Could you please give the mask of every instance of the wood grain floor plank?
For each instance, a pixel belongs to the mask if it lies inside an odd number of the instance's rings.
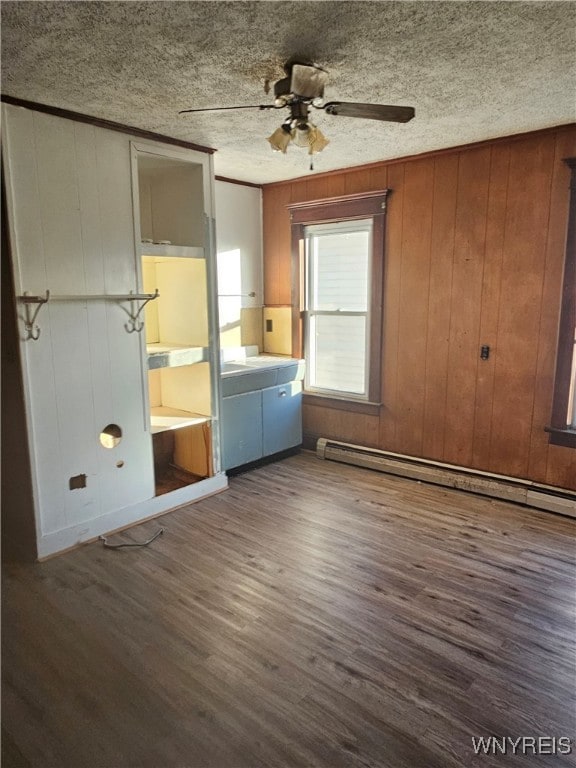
[[[440,768],[554,765],[559,768],[573,764],[574,756],[474,755],[472,736],[571,736],[575,733],[576,560],[574,520],[460,492],[320,460],[304,453],[232,478],[230,491],[167,514],[160,521],[166,532],[146,549],[105,550],[97,542],[35,566],[5,565],[3,587],[3,767],[12,768]],[[159,527],[157,520],[114,536],[116,543],[145,539]]]

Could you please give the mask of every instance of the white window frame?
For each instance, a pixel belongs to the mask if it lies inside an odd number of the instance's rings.
[[[305,356],[307,362],[305,382],[306,391],[330,396],[343,397],[349,400],[369,401],[370,357],[371,341],[370,334],[372,310],[371,305],[373,222],[371,218],[317,224],[312,224],[304,226],[304,283],[305,293],[304,326]],[[313,296],[318,283],[317,272],[317,261],[310,256],[315,234],[344,234],[354,232],[369,232],[366,257],[367,275],[366,311],[354,311],[338,309],[330,310],[321,310],[313,307]],[[318,317],[365,317],[364,364],[364,392],[352,391],[338,387],[329,388],[317,386],[313,383],[315,368],[314,319]]]

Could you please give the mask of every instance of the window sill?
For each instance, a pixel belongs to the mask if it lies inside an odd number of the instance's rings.
[[[565,447],[576,448],[576,430],[568,429],[563,429],[552,427],[545,427],[545,431],[549,433],[549,443],[551,444]]]
[[[311,405],[329,408],[351,412],[377,416],[380,414],[381,404],[368,401],[353,400],[339,397],[323,395],[305,392],[303,398],[304,405]]]

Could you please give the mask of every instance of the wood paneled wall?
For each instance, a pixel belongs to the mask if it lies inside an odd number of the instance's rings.
[[[572,489],[576,489],[576,450],[550,445],[544,429],[550,420],[569,193],[569,169],[561,160],[576,154],[576,125],[400,160],[264,186],[263,199],[265,304],[272,307],[290,304],[291,269],[289,203],[390,187],[384,279],[382,406],[379,417],[365,416],[307,404],[304,409],[304,432],[311,436],[324,436]],[[490,345],[490,359],[480,360],[480,345]]]

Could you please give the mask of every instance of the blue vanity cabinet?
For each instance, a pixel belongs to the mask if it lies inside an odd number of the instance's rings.
[[[250,462],[294,448],[302,443],[302,382],[304,378],[304,361],[279,358],[269,355],[261,355],[238,362],[224,363],[222,367],[222,469],[234,469]]]
[[[261,458],[263,454],[262,413],[262,391],[257,390],[222,398],[222,463],[223,469],[231,469]]]
[[[222,465],[225,470],[232,469],[267,456],[275,454],[302,444],[302,382],[304,375],[304,362],[279,359],[269,356],[248,358],[245,362],[227,363],[222,366]]]
[[[302,440],[302,381],[293,381],[281,385],[266,389],[262,391],[263,456],[267,456],[301,444]]]

